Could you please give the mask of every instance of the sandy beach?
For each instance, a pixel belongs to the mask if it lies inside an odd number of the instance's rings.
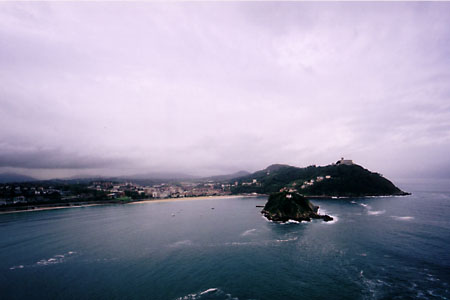
[[[50,206],[44,207],[46,206],[41,207],[37,207],[22,209],[16,209],[12,208],[12,210],[4,211],[0,211],[0,214],[18,213],[29,212],[38,211],[51,210],[62,209],[77,208],[93,206],[106,205],[110,205],[113,203],[93,203],[91,204],[70,205],[62,206]]]
[[[208,200],[227,198],[235,198],[252,197],[256,197],[261,195],[224,195],[222,196],[206,196],[190,197],[174,198],[154,199],[146,199],[141,201],[131,202],[127,204],[136,204],[155,203],[166,202],[187,201]]]
[[[79,204],[69,205],[53,206],[31,207],[24,209],[14,209],[6,211],[0,211],[0,214],[20,213],[27,212],[40,211],[62,209],[77,208],[93,206],[108,205],[115,205],[117,204],[122,205],[139,204],[158,203],[165,202],[188,201],[209,200],[227,198],[257,197],[261,195],[224,195],[222,196],[207,196],[191,197],[175,198],[153,199],[147,199],[135,201],[127,203],[114,203],[110,202],[104,203],[93,203]]]

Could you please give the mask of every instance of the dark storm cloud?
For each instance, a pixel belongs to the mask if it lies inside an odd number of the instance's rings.
[[[65,152],[54,149],[28,149],[24,150],[17,150],[13,152],[0,152],[0,167],[11,167],[37,169],[79,169],[102,168],[111,168],[126,164],[123,160],[101,158],[101,155],[84,156],[76,153]]]

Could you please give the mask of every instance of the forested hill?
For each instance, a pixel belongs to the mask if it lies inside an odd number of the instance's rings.
[[[263,170],[254,173],[247,176],[236,178],[231,181],[232,185],[232,193],[236,194],[243,193],[260,193],[265,194],[278,192],[284,188],[298,191],[301,194],[308,196],[340,196],[345,197],[395,195],[404,195],[409,194],[404,192],[397,187],[390,181],[378,173],[372,172],[356,164],[349,165],[337,164],[323,166],[311,166],[304,168],[300,168],[287,165],[272,165]]]

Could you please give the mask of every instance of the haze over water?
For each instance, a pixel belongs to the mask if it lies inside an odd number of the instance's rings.
[[[56,298],[65,299],[93,298],[100,299],[326,299],[448,299],[450,279],[450,220],[450,192],[447,185],[432,189],[412,188],[419,185],[404,183],[402,187],[412,192],[413,196],[351,199],[315,200],[323,212],[336,217],[334,222],[327,223],[320,221],[297,224],[275,224],[263,219],[256,205],[264,205],[266,197],[221,199],[87,207],[0,215],[0,289],[4,299]]]

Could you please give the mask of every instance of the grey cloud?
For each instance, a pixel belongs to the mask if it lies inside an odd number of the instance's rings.
[[[245,169],[253,171],[272,163],[287,163],[302,166],[331,163],[343,155],[384,174],[421,176],[416,161],[439,169],[449,165],[445,153],[450,151],[450,110],[448,98],[450,94],[450,27],[448,3],[313,3],[306,2],[177,3],[93,3],[0,3],[0,168],[46,169],[38,174],[43,177],[84,170],[106,173],[161,171],[211,175]]]
[[[102,157],[101,153],[96,153],[89,156],[81,155],[77,153],[66,152],[56,149],[35,149],[31,148],[25,149],[16,149],[13,151],[4,151],[0,152],[0,168],[11,167],[37,169],[81,169],[104,168],[114,168],[120,166],[126,165],[126,160],[109,158]]]

